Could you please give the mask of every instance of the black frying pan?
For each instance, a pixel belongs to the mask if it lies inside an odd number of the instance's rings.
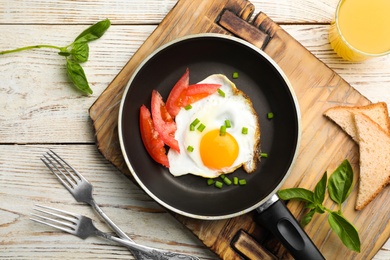
[[[130,80],[123,96],[119,116],[119,134],[122,151],[127,164],[138,184],[156,201],[170,210],[189,217],[201,219],[218,219],[234,217],[256,209],[260,213],[256,217],[257,221],[268,227],[272,226],[271,231],[276,234],[296,258],[315,259],[324,259],[319,252],[284,205],[275,194],[288,176],[297,154],[300,138],[300,112],[293,90],[287,78],[275,62],[262,51],[250,44],[235,37],[216,34],[203,34],[190,36],[176,40],[163,46],[151,54],[137,69]],[[255,172],[249,175],[240,168],[228,176],[232,177],[236,176],[247,179],[247,186],[224,186],[222,190],[208,186],[204,178],[191,175],[173,177],[166,168],[154,162],[144,148],[139,131],[139,109],[143,103],[150,108],[151,91],[156,88],[166,100],[171,89],[184,72],[187,67],[190,71],[190,84],[198,82],[212,74],[221,73],[230,78],[233,72],[239,72],[239,78],[232,81],[249,96],[259,117],[261,133],[261,150],[268,153],[269,157],[261,160]],[[267,112],[273,112],[275,117],[269,121],[266,116]]]

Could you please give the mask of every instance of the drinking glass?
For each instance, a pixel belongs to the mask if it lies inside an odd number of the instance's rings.
[[[390,0],[340,0],[337,7],[334,19],[331,24],[329,34],[329,40],[332,47],[337,54],[344,59],[357,62],[371,58],[386,55],[390,53]]]

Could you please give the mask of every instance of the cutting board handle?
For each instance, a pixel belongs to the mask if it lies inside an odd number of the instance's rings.
[[[244,20],[229,10],[225,8],[222,12],[217,21],[219,25],[230,32],[236,36],[245,40],[259,48],[263,50],[269,41],[270,40],[270,36],[257,28],[253,25]]]
[[[248,233],[241,229],[236,233],[231,242],[231,247],[246,259],[250,259],[273,260],[277,260],[278,258],[270,252],[265,247],[260,244],[251,236]]]

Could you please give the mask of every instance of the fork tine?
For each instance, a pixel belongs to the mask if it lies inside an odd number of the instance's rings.
[[[57,166],[53,164],[53,162],[45,155],[42,156],[45,158],[40,158],[41,160],[47,167],[53,173],[69,191],[73,189],[73,187],[71,179],[60,170],[59,170]],[[61,173],[62,177],[57,173],[57,171]]]
[[[39,205],[34,205],[38,208],[34,208],[36,211],[50,215],[66,220],[73,223],[75,222],[75,220],[79,218],[79,216],[69,212],[53,208],[45,206]],[[66,215],[63,215],[57,214],[56,212],[64,214]],[[43,209],[47,209],[48,210],[43,210]],[[39,208],[44,208],[42,209]],[[51,211],[48,211],[49,210]],[[71,217],[68,217],[69,216]]]
[[[68,187],[67,185],[68,190],[75,188],[75,187],[79,181],[86,181],[75,169],[59,156],[53,151],[49,149],[49,150],[50,151],[43,155],[43,156],[45,160],[41,159],[45,164],[63,183],[64,184],[68,183]],[[57,174],[58,171],[61,175]],[[67,170],[70,169],[71,171]]]
[[[73,229],[65,228],[61,226],[52,224],[44,221],[42,221],[38,219],[31,218],[29,219],[35,222],[39,222],[38,223],[42,224],[58,229],[68,233],[74,234],[74,230]],[[32,215],[36,216],[35,214]],[[39,215],[38,217],[40,217]]]
[[[34,205],[38,208],[34,208],[34,210],[48,215],[51,216],[57,217],[59,219],[51,218],[46,216],[40,215],[33,213],[31,214],[36,218],[29,218],[33,221],[67,232],[72,234],[76,234],[75,233],[77,227],[77,223],[76,220],[78,220],[78,216],[66,211],[56,209],[49,207],[38,205]],[[61,213],[67,215],[67,216],[61,215],[54,212],[56,212]],[[57,219],[65,220],[61,221]],[[49,209],[47,210],[42,210],[44,209]],[[39,208],[44,208],[42,209]]]
[[[80,173],[69,164],[61,157],[54,152],[53,150],[49,149],[49,150],[52,154],[49,153],[49,154],[53,159],[54,157],[54,156],[64,163],[64,164],[71,169],[74,174],[74,175],[70,172],[57,160],[56,160],[59,165],[61,165],[73,178],[75,174],[79,179],[86,181],[87,181]]]
[[[69,175],[73,181],[73,183],[76,183],[81,179],[78,175],[78,180],[75,175],[71,173],[68,169],[69,168],[74,172],[75,170],[65,161],[60,157],[53,151],[49,149],[50,152],[47,152],[47,156],[48,154],[54,161],[54,162],[48,158],[46,159],[50,160],[51,164],[59,171],[65,176],[67,176]],[[59,167],[56,166],[59,165]],[[60,162],[62,161],[63,163]]]
[[[33,220],[37,220],[43,222],[42,220],[46,220],[55,223],[62,225],[60,226],[65,226],[71,228],[72,230],[76,229],[74,227],[74,225],[70,224],[67,222],[56,220],[58,219],[51,218],[44,216],[33,213],[31,215],[40,219],[42,219],[41,220],[35,219]],[[49,222],[44,222],[46,223],[49,225],[50,223]],[[43,212],[45,211],[41,211],[39,212]],[[52,225],[54,225],[55,224],[50,224]]]

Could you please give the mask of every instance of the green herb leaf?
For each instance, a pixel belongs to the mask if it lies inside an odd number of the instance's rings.
[[[78,36],[76,38],[74,42],[83,43],[92,41],[97,39],[101,37],[110,26],[111,24],[109,19],[105,19],[91,26],[85,30]]]
[[[340,165],[333,173],[330,177],[328,187],[330,196],[333,201],[339,204],[339,205],[343,203],[349,195],[352,189],[353,177],[353,173],[352,168],[348,160],[344,160]]]
[[[313,216],[316,212],[313,208],[312,210],[311,210],[302,218],[300,222],[301,226],[303,226],[303,227],[307,225],[312,220]]]
[[[319,181],[315,187],[314,192],[313,199],[314,197],[314,202],[318,204],[322,204],[324,200],[325,196],[327,180],[327,172],[325,172],[323,176],[320,181]]]
[[[321,214],[325,213],[325,209],[327,209],[321,204],[316,204],[315,210],[316,212]]]
[[[314,192],[301,188],[295,188],[282,190],[278,192],[279,197],[284,200],[296,199],[298,200],[305,201],[305,208],[310,209],[310,211],[301,219],[301,225],[304,226],[308,224],[312,219],[315,213],[324,214],[322,213],[329,212],[328,221],[332,229],[339,237],[346,247],[357,252],[360,252],[360,241],[358,232],[354,226],[343,217],[341,210],[341,205],[346,199],[351,192],[353,180],[353,173],[352,168],[348,161],[349,160],[344,160],[331,176],[330,175],[328,186],[329,193],[333,201],[334,201],[340,205],[339,210],[333,211],[327,208],[322,204],[324,200],[325,196],[327,180],[327,172],[325,172],[322,178],[316,185]]]
[[[305,204],[305,208],[310,209],[315,209],[316,208],[316,204],[315,204],[311,202],[306,202]]]
[[[90,88],[83,69],[79,63],[84,62],[88,60],[89,52],[89,47],[87,43],[88,42],[95,40],[101,37],[110,26],[111,24],[109,18],[104,20],[96,23],[85,30],[77,37],[73,43],[67,46],[62,47],[51,45],[44,44],[28,46],[23,47],[4,51],[0,51],[0,55],[22,51],[38,48],[50,48],[59,50],[58,55],[66,57],[67,63],[67,73],[69,77],[76,87],[83,92],[88,94],[92,94],[92,90]],[[68,57],[73,55],[73,59]],[[73,48],[69,51],[70,46]]]
[[[330,212],[329,216],[328,217],[328,221],[330,225],[333,230],[339,237],[345,246],[350,249],[357,252],[360,252],[360,241],[359,237],[358,232],[355,227],[342,216],[339,214],[335,212]]]
[[[58,55],[62,56],[67,57],[71,55],[71,53],[67,51],[62,51],[58,52]]]
[[[291,189],[286,189],[278,191],[278,193],[279,197],[283,200],[286,200],[297,199],[302,201],[314,203],[314,194],[312,191],[302,188],[289,188]]]
[[[80,64],[77,63],[69,59],[67,59],[67,72],[68,76],[76,87],[81,91],[87,94],[91,94],[93,93],[89,85],[83,69]]]
[[[89,48],[88,44],[84,42],[80,43],[81,42],[75,42],[73,45],[71,52],[72,55],[75,61],[80,63],[85,62],[88,60],[89,54]]]

